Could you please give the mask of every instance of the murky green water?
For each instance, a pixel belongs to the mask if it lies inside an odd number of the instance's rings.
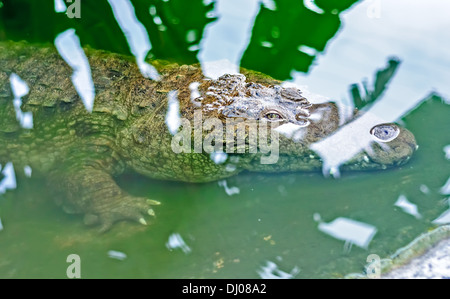
[[[321,173],[284,173],[272,174],[244,173],[226,180],[228,187],[238,187],[239,194],[228,195],[219,183],[193,184],[152,180],[133,174],[124,175],[118,179],[119,185],[133,195],[146,196],[161,201],[162,205],[156,208],[157,216],[148,227],[137,224],[121,223],[103,235],[83,226],[81,217],[63,213],[53,202],[43,181],[34,178],[17,180],[18,188],[0,196],[0,216],[3,226],[0,236],[0,278],[47,277],[66,278],[67,256],[74,253],[81,257],[81,274],[83,278],[138,278],[261,278],[258,273],[270,261],[276,263],[279,269],[300,278],[318,278],[341,277],[349,272],[362,272],[368,255],[374,253],[384,258],[434,226],[431,222],[449,207],[444,197],[439,191],[449,177],[449,163],[442,149],[450,143],[450,106],[436,96],[424,102],[403,119],[404,126],[414,133],[420,147],[409,163],[399,168],[385,171],[344,173],[340,179],[324,178]],[[341,216],[373,225],[378,230],[366,250],[353,245],[350,250],[344,243],[318,230],[318,222],[313,219],[318,213],[323,221],[329,222]],[[160,52],[177,60],[189,61],[196,58],[187,51],[164,52],[166,48],[155,46],[169,37],[177,41],[177,25],[172,32],[170,29],[159,33],[147,25],[150,37],[157,35],[162,40],[152,41],[156,50],[152,53],[158,57]],[[26,38],[27,34],[3,15],[4,21],[0,31],[0,37]],[[417,206],[423,218],[417,219],[394,205],[401,193]],[[166,245],[173,234],[179,234],[191,251],[184,252],[181,248],[169,249]],[[128,255],[123,261],[108,257],[108,250],[120,251]],[[96,23],[96,27],[111,28],[114,20]],[[286,69],[280,68],[272,73],[282,78]],[[47,40],[31,34],[30,40]],[[82,18],[76,22],[76,26],[84,27]],[[264,47],[259,49],[263,58],[267,53]],[[167,1],[155,1],[156,6],[163,5]],[[167,2],[181,5],[179,0]],[[282,52],[283,48],[275,45],[276,50]],[[54,38],[54,32],[47,33],[49,37]],[[322,4],[326,7],[326,1],[315,1]],[[143,3],[132,1],[137,7]],[[258,37],[255,31],[252,41]],[[416,101],[425,95],[417,95]],[[81,37],[89,34],[81,32]],[[261,26],[254,30],[265,29]],[[263,69],[271,65],[264,64]]]

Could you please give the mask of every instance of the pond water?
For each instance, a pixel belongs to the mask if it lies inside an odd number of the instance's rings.
[[[445,216],[449,209],[450,144],[449,55],[450,32],[442,30],[450,25],[446,12],[450,5],[444,0],[420,2],[379,0],[355,1],[297,1],[253,0],[181,1],[172,0],[156,1],[80,1],[81,17],[70,18],[63,12],[71,5],[61,0],[38,5],[33,1],[0,1],[0,40],[27,40],[31,42],[54,43],[58,35],[73,27],[81,44],[125,54],[134,54],[141,71],[151,77],[155,74],[145,64],[145,55],[185,63],[200,62],[205,73],[215,77],[218,71],[237,72],[237,65],[264,72],[290,84],[305,86],[312,93],[323,95],[317,101],[329,99],[347,104],[351,102],[350,85],[356,83],[362,91],[364,81],[371,90],[375,71],[384,67],[389,57],[396,56],[401,62],[391,81],[378,101],[368,109],[387,121],[398,121],[415,135],[419,148],[408,163],[395,169],[365,172],[343,172],[339,178],[324,177],[321,172],[264,174],[246,172],[219,182],[196,184],[154,180],[135,174],[125,174],[117,179],[118,184],[132,195],[149,197],[163,202],[155,209],[157,216],[146,226],[121,222],[103,235],[84,225],[80,216],[65,214],[54,203],[43,179],[33,177],[31,168],[25,171],[31,178],[18,176],[15,183],[11,164],[2,165],[3,178],[0,184],[0,278],[65,278],[70,253],[81,256],[81,278],[340,278],[351,272],[363,272],[369,254],[387,257],[422,233],[450,220]],[[134,14],[121,17],[111,9],[116,5],[134,8]],[[138,32],[135,38],[127,30]]]

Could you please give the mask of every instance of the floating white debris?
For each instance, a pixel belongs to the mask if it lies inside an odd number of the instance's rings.
[[[190,247],[188,246],[180,235],[179,233],[174,233],[170,235],[167,244],[166,242],[166,247],[171,251],[174,249],[180,249],[186,254],[190,253],[192,251]]]
[[[228,154],[223,152],[211,152],[210,157],[212,161],[216,164],[222,164],[227,160],[228,156]]]
[[[215,1],[214,10],[207,13],[207,17],[213,17],[220,16],[217,20],[208,24],[203,31],[203,36],[200,42],[200,50],[197,57],[200,62],[204,75],[213,79],[217,79],[220,76],[227,73],[231,74],[235,74],[239,73],[239,67],[242,56],[249,44],[255,19],[258,14],[261,7],[259,0],[241,1],[243,0],[229,0],[225,1]]]
[[[227,186],[227,182],[226,180],[222,180],[218,182],[218,184],[219,186],[224,187],[225,191],[227,195],[231,196],[235,194],[239,194],[240,193],[240,189],[237,187],[229,187]]]
[[[197,101],[194,101],[199,98],[200,98],[200,93],[198,89],[198,88],[200,84],[199,82],[192,82],[189,86],[189,88],[191,93],[190,98],[192,103],[194,103],[194,105],[198,107],[201,106],[201,103]]]
[[[319,7],[315,4],[314,0],[303,0],[304,6],[311,11],[315,12],[319,14],[324,14],[324,10]]]
[[[12,73],[10,77],[11,88],[14,96],[16,98],[20,98],[28,94],[29,90],[29,88],[26,82],[23,81],[17,74],[13,73]]]
[[[73,70],[74,71],[71,77],[72,82],[77,92],[80,96],[87,111],[92,112],[94,104],[95,93],[95,89],[91,74],[89,62],[80,44],[80,41],[78,37],[75,33],[75,29],[71,28],[59,34],[55,39],[54,43],[60,55]]]
[[[274,11],[276,10],[276,5],[274,1],[275,0],[261,0],[262,5],[267,9]]]
[[[304,129],[304,126],[297,125],[292,123],[287,123],[281,125],[274,129],[276,131],[288,138],[293,140],[294,142],[298,142],[302,140],[305,137],[307,130]]]
[[[155,16],[153,20],[156,25],[162,25],[162,20],[159,16]]]
[[[220,60],[210,61],[206,61],[202,63],[202,70],[205,76],[210,78],[212,79],[216,79],[225,74],[239,74],[239,67],[238,65],[231,62],[227,59],[222,59]]]
[[[318,213],[314,213],[313,216],[313,220],[317,222],[321,222],[322,220],[321,215]]]
[[[190,43],[194,42],[197,38],[197,30],[193,29],[189,30],[188,30],[186,34],[186,40],[189,44]]]
[[[29,165],[25,165],[27,166],[24,166],[24,173],[26,177],[30,178],[32,174],[32,169]]]
[[[310,56],[316,56],[317,54],[317,50],[311,47],[305,46],[306,45],[301,45],[298,47],[298,51],[299,51],[306,54]]]
[[[443,187],[441,187],[440,192],[441,194],[446,195],[450,195],[450,176],[447,181]]]
[[[279,269],[277,264],[271,261],[267,261],[265,266],[261,266],[261,270],[257,270],[257,274],[263,279],[291,279],[295,277],[300,271],[298,267],[296,266],[289,272],[291,273],[285,272]]]
[[[60,13],[66,12],[67,8],[63,0],[55,0],[54,3],[54,8],[55,12]]]
[[[121,261],[127,258],[127,255],[125,253],[118,251],[112,250],[107,251],[108,257],[119,260],[121,260]]]
[[[262,41],[261,44],[262,47],[268,48],[272,48],[273,46],[273,44],[271,42],[267,41]]]
[[[432,221],[433,224],[441,225],[450,223],[450,209],[442,213],[439,217]]]
[[[192,45],[188,47],[188,50],[191,51],[197,51],[201,48],[200,47],[197,43],[196,45]]]
[[[425,184],[421,184],[419,188],[420,191],[425,194],[429,194],[430,193],[430,189]]]
[[[422,217],[420,213],[418,211],[417,205],[414,204],[409,201],[408,200],[405,195],[400,195],[394,205],[400,208],[406,213],[411,215],[419,219]]]
[[[331,100],[330,98],[319,94],[314,93],[310,91],[308,86],[306,85],[301,85],[291,82],[285,81],[283,82],[282,82],[281,86],[285,88],[296,88],[301,90],[302,96],[303,96],[308,99],[309,102],[316,104],[328,102]]]
[[[367,249],[369,244],[377,231],[376,227],[369,224],[365,223],[342,217],[339,217],[329,223],[320,222],[318,226],[319,230],[337,239],[352,243],[362,248]]]
[[[29,88],[25,81],[23,81],[16,73],[12,73],[10,77],[10,83],[13,94],[14,95],[13,104],[16,114],[16,118],[20,123],[21,127],[28,129],[33,129],[33,119],[32,112],[23,112],[21,109],[22,102],[21,98],[29,93]]]
[[[227,164],[225,168],[226,171],[228,172],[232,172],[236,171],[237,167],[235,164]]]
[[[179,93],[175,90],[173,90],[168,93],[168,110],[167,112],[165,121],[170,133],[173,135],[175,135],[181,125],[181,121],[180,110],[179,102],[177,97],[177,93]]]
[[[144,60],[152,47],[148,34],[142,23],[140,23],[135,14],[135,10],[133,4],[128,0],[107,0],[112,8],[114,16],[116,19],[126,38],[132,53],[136,58],[137,64],[143,76],[155,80],[159,80],[160,76],[155,68]]]
[[[11,190],[16,188],[17,187],[15,174],[12,162],[8,162],[4,167],[2,171],[2,173],[4,176],[3,180],[0,181],[0,194],[1,194],[5,193],[7,189]]]
[[[443,150],[445,154],[446,159],[450,160],[450,145],[446,145],[443,149]]]

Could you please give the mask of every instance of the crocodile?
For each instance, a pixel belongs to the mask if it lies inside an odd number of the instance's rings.
[[[312,104],[299,89],[282,87],[280,81],[258,72],[242,69],[240,75],[225,75],[217,79],[205,78],[199,65],[182,65],[160,60],[149,61],[160,73],[160,80],[156,81],[143,77],[132,57],[90,48],[84,49],[89,62],[96,95],[93,111],[87,111],[71,80],[73,70],[61,57],[53,45],[42,46],[21,42],[4,41],[0,46],[0,165],[12,160],[16,169],[31,166],[34,175],[45,177],[57,203],[67,212],[83,214],[86,223],[99,225],[100,231],[107,231],[116,221],[133,220],[146,224],[146,216],[155,214],[154,207],[159,201],[130,195],[116,184],[115,177],[130,170],[155,179],[195,182],[206,182],[222,179],[244,171],[319,171],[323,163],[320,156],[310,149],[311,144],[333,134],[342,124],[337,105],[333,102]],[[352,170],[380,169],[403,164],[410,158],[417,146],[413,134],[396,123],[376,125],[370,132],[375,138],[370,150],[362,151],[341,167]],[[12,74],[19,76],[29,87],[29,93],[22,98],[21,110],[31,112],[33,116],[33,129],[22,128],[16,117],[10,80]],[[239,129],[239,123],[260,125],[268,144],[277,141],[278,158],[270,163],[261,160],[268,155],[258,143],[252,145],[250,129]],[[181,123],[170,131],[167,121],[167,114],[171,100],[176,101]],[[284,125],[293,125],[301,129],[302,135],[298,138],[271,134]],[[219,128],[232,134],[216,134],[208,152],[206,148],[194,149],[201,141],[211,137],[212,128]],[[200,132],[200,140],[196,135],[195,117],[200,114],[203,123],[213,118],[216,124]],[[182,131],[187,139],[173,141]],[[240,134],[244,136],[241,143],[237,140]],[[176,149],[177,145],[184,145],[183,150]]]

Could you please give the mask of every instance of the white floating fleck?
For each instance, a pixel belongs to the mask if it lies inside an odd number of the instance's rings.
[[[153,5],[152,4],[149,8],[149,11],[150,15],[155,16],[156,16],[156,7]]]
[[[144,26],[137,18],[135,14],[135,10],[132,4],[129,0],[107,0],[112,8],[114,16],[123,32],[129,45],[131,53],[135,56],[137,64],[143,76],[155,80],[159,80],[160,76],[155,68],[144,60],[152,47],[148,34]],[[152,12],[152,6],[149,11]]]
[[[197,38],[197,31],[194,29],[190,30],[188,30],[186,34],[186,40],[189,44],[190,43],[194,42]]]
[[[310,56],[316,56],[317,54],[317,50],[311,47],[309,47],[305,45],[301,45],[298,47],[298,51],[302,52]]]
[[[227,164],[225,168],[226,171],[228,172],[232,172],[236,171],[237,167],[235,164]]]
[[[313,220],[316,222],[321,222],[322,220],[321,215],[318,213],[314,213],[313,216]]]
[[[376,227],[369,224],[365,223],[342,217],[339,217],[329,223],[319,223],[319,230],[337,239],[352,243],[362,248],[367,249],[370,242],[377,231]]]
[[[446,145],[443,149],[443,150],[445,154],[446,159],[450,160],[450,145]]]
[[[16,183],[16,179],[14,170],[12,162],[8,162],[4,167],[1,173],[5,176],[4,177],[0,182],[0,194],[2,194],[6,192],[6,190],[9,190],[16,189],[17,185]]]
[[[3,229],[3,227],[2,222],[0,217],[0,231],[4,230]]]
[[[279,269],[277,264],[271,261],[267,261],[265,266],[261,266],[261,269],[260,269],[256,271],[259,276],[263,279],[291,279],[295,277],[300,271],[298,267],[296,266],[289,272],[291,273],[285,272]]]
[[[430,189],[425,184],[421,184],[419,188],[420,191],[425,194],[429,194],[430,193]]]
[[[228,156],[228,154],[223,152],[211,152],[210,157],[212,161],[216,164],[222,164],[227,160]]]
[[[275,0],[261,0],[262,5],[267,9],[274,11],[276,10],[276,5],[274,1]]]
[[[240,193],[240,189],[237,187],[229,187],[227,186],[227,182],[226,180],[222,180],[218,182],[218,184],[219,186],[224,187],[225,191],[227,195],[231,196],[235,194],[239,194]]]
[[[13,104],[16,114],[16,118],[20,123],[21,127],[28,129],[33,129],[33,117],[31,112],[23,112],[21,109],[22,102],[21,98],[29,93],[29,88],[25,81],[23,81],[16,73],[12,73],[10,77],[10,83],[13,94],[14,95]]]
[[[323,14],[324,12],[324,10],[319,7],[315,4],[314,0],[303,0],[304,6],[308,9],[319,14]]]
[[[180,249],[186,254],[190,253],[192,251],[190,247],[188,246],[180,235],[179,233],[174,233],[170,235],[167,244],[166,242],[166,247],[171,251],[174,249]]]
[[[216,21],[210,23],[205,26],[200,44],[200,50],[197,57],[201,64],[202,69],[205,76],[215,79],[224,74],[235,74],[239,73],[239,67],[242,56],[248,46],[251,39],[253,26],[256,18],[261,8],[260,1],[254,0],[250,1],[234,0],[228,0],[224,1],[215,1],[214,10],[207,13],[208,18],[220,16]]]
[[[201,98],[199,97],[201,96],[199,91],[198,88],[200,85],[200,83],[198,82],[193,82],[191,83],[190,83],[189,87],[191,95],[190,96],[191,101],[194,105],[198,107],[201,106],[201,103],[195,100],[197,99]]]
[[[278,132],[287,138],[291,139],[295,142],[298,142],[304,139],[305,136],[307,131],[303,128],[305,127],[295,124],[291,123],[287,123],[281,125],[274,129],[274,130]]]
[[[447,181],[443,187],[441,187],[440,192],[441,194],[446,195],[450,195],[450,176]]]
[[[221,76],[225,74],[239,74],[239,67],[238,65],[231,62],[227,59],[220,59],[222,60],[210,61],[206,61],[202,63],[202,67],[203,73],[206,77],[208,77],[212,79],[217,79]]]
[[[67,8],[63,0],[55,0],[54,3],[54,8],[55,12],[60,13],[66,12]]]
[[[11,88],[14,96],[16,98],[20,98],[28,94],[29,90],[29,88],[26,82],[21,79],[17,74],[13,73],[12,73],[10,77]]]
[[[188,50],[194,52],[192,51],[197,51],[201,48],[200,47],[197,43],[196,45],[192,45],[188,47]]]
[[[405,195],[400,195],[394,205],[400,208],[406,213],[411,215],[417,218],[418,219],[422,217],[420,213],[418,211],[417,205],[414,204],[409,201],[408,200]]]
[[[175,90],[173,90],[168,93],[168,110],[166,115],[165,122],[171,134],[174,135],[176,134],[181,124],[180,108],[179,103],[177,96],[178,92]]]
[[[262,47],[268,48],[272,48],[273,46],[273,44],[271,42],[267,41],[262,41],[261,44]]]
[[[285,81],[281,83],[281,86],[285,88],[296,88],[301,90],[302,96],[303,96],[308,99],[309,102],[317,104],[322,103],[330,102],[331,100],[329,97],[318,94],[315,93],[310,91],[309,87],[306,85],[301,85],[291,82]]]
[[[31,177],[32,173],[32,169],[29,165],[25,165],[27,166],[24,166],[24,173],[28,178]]]
[[[95,89],[91,74],[89,62],[80,44],[80,41],[78,37],[75,33],[75,29],[71,28],[59,34],[55,39],[54,43],[60,55],[73,70],[74,71],[71,77],[72,82],[77,92],[80,96],[87,111],[92,112],[94,104],[95,93]]]
[[[445,211],[441,214],[441,215],[431,222],[434,224],[441,225],[450,223],[450,209]]]
[[[339,178],[340,176],[340,172],[339,167],[332,166],[332,167],[327,168],[323,168],[328,170],[328,174],[332,177],[335,178]]]
[[[22,119],[21,126],[26,129],[32,129],[33,127],[33,117],[32,112],[25,112],[21,115],[23,115]]]
[[[161,25],[162,23],[162,21],[160,17],[159,16],[155,16],[153,19],[154,23],[157,25]]]
[[[119,260],[121,260],[121,261],[127,258],[127,255],[125,253],[118,251],[112,250],[107,251],[108,257]]]

